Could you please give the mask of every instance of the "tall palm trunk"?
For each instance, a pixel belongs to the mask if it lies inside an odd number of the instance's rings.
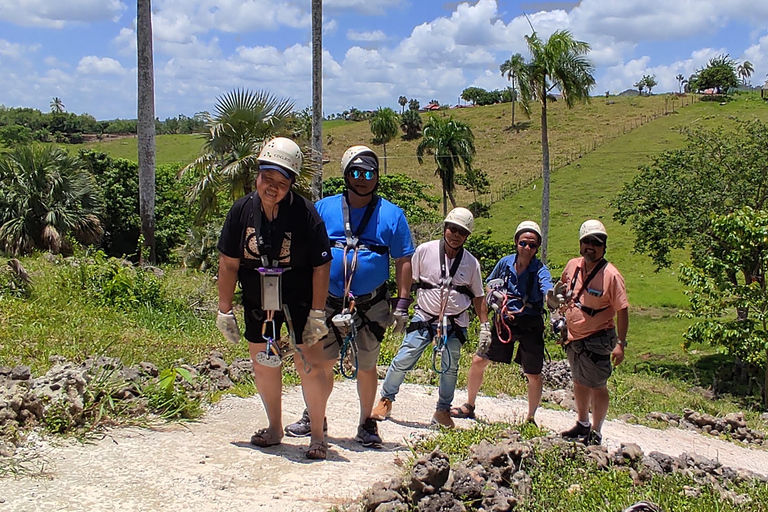
[[[322,197],[323,146],[322,141],[322,106],[322,0],[312,0],[311,8],[312,12],[312,156],[316,163],[315,172],[311,180],[312,198],[315,202]]]
[[[543,88],[542,93],[543,98],[542,103],[541,116],[542,114],[541,127],[542,159],[542,176],[543,180],[542,193],[541,220],[542,235],[541,256],[542,262],[546,264],[547,260],[547,249],[549,229],[550,207],[550,160],[548,140],[547,115],[546,88]]]
[[[144,240],[144,247],[149,247],[149,261],[153,264],[156,260],[155,224],[155,122],[152,31],[151,12],[151,0],[137,0],[137,42],[138,124],[137,128],[138,136],[139,191],[141,230]],[[140,262],[144,264],[143,249],[140,253]]]
[[[515,128],[515,110],[516,96],[516,92],[514,88],[512,90],[512,102],[511,100],[512,106],[512,123],[511,125],[514,130]]]

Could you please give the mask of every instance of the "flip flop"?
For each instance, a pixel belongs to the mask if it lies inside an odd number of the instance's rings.
[[[255,446],[264,448],[265,447],[275,446],[281,444],[281,437],[276,440],[266,427],[257,431],[253,435],[250,440],[250,444]]]
[[[450,412],[450,416],[456,418],[464,419],[466,418],[471,419],[475,419],[475,406],[468,403],[466,403],[459,407],[451,408]]]
[[[326,460],[328,447],[325,442],[314,442],[316,443],[311,443],[306,453],[306,458],[316,460]]]

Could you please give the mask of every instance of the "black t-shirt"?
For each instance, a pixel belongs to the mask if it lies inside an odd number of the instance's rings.
[[[270,237],[272,247],[280,247],[277,266],[290,268],[282,276],[282,297],[285,304],[310,306],[312,298],[312,270],[332,260],[330,245],[324,223],[312,203],[300,195],[290,192],[279,204],[278,216],[270,223],[261,211],[255,213],[261,215],[261,233],[263,237]],[[241,259],[238,274],[245,300],[259,308],[261,303],[260,278],[257,268],[261,266],[256,236],[248,236],[254,233],[254,191],[235,202],[228,214],[222,230],[218,244],[219,251],[226,256]],[[275,229],[279,224],[283,229]]]

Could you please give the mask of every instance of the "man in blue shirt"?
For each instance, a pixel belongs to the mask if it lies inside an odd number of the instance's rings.
[[[537,223],[523,220],[518,226],[514,236],[517,252],[500,259],[487,280],[489,307],[495,311],[489,344],[481,338],[469,372],[467,385],[468,397],[467,403],[451,410],[451,416],[461,418],[474,418],[476,397],[482,383],[485,370],[491,361],[511,364],[515,342],[519,344],[515,362],[521,365],[528,382],[528,412],[526,421],[534,422],[535,413],[540,403],[542,392],[542,381],[541,374],[544,358],[544,338],[543,305],[547,292],[553,287],[550,271],[536,256],[541,240],[541,230]]]
[[[415,251],[410,230],[403,211],[397,206],[375,194],[379,178],[379,163],[377,155],[367,146],[352,146],[344,154],[340,164],[346,187],[345,193],[324,198],[316,203],[316,207],[325,224],[331,244],[332,259],[329,295],[326,305],[327,322],[330,328],[328,336],[322,340],[328,364],[317,369],[327,373],[327,396],[332,392],[332,368],[350,331],[338,320],[342,314],[349,313],[356,327],[357,385],[360,404],[360,422],[356,438],[363,446],[379,448],[382,442],[376,423],[370,416],[376,396],[377,382],[377,364],[381,342],[388,326],[394,323],[396,332],[403,332],[409,321],[408,308],[410,304],[411,270],[411,256]],[[394,301],[394,312],[391,312],[387,287],[390,256],[395,260],[396,280],[399,298]],[[306,410],[301,419],[285,428],[287,434],[293,436],[305,436],[311,431],[309,417]]]

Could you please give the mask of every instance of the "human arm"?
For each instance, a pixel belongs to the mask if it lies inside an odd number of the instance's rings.
[[[312,277],[312,295],[311,308],[317,310],[324,310],[326,301],[328,294],[331,263],[330,261],[313,268]]]
[[[218,284],[218,312],[216,322],[217,327],[227,340],[233,343],[238,343],[240,340],[240,333],[238,325],[232,309],[232,305],[236,283],[238,278],[238,271],[240,262],[238,258],[233,258],[220,253],[219,263]]]
[[[622,363],[625,358],[626,336],[627,336],[629,319],[628,308],[624,308],[616,312],[616,329],[619,342],[612,352],[613,365],[618,365]]]
[[[393,315],[394,319],[393,326],[393,334],[402,334],[405,330],[410,320],[408,308],[412,302],[410,295],[410,290],[412,282],[411,255],[395,259],[395,276],[398,293],[398,298],[394,300],[394,308]]]

